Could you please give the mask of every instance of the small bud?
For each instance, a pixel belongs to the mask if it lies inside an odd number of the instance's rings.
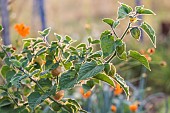
[[[85,29],[91,29],[91,28],[90,24],[86,24],[84,25]]]
[[[145,54],[145,50],[141,49],[139,52],[142,54]]]
[[[134,17],[130,17],[130,19],[129,19],[131,23],[135,23],[138,19]]]
[[[57,101],[61,100],[64,96],[64,90],[61,90],[57,92],[56,93],[54,97],[55,100]]]
[[[153,54],[155,53],[155,49],[153,48],[149,48],[147,51],[148,53],[152,55]]]
[[[149,62],[151,62],[152,58],[147,54],[144,55],[145,57],[148,61]]]
[[[161,66],[166,67],[167,65],[168,64],[164,61],[161,61],[160,64]]]
[[[15,50],[17,50],[15,49],[17,48],[12,46],[12,49]]]

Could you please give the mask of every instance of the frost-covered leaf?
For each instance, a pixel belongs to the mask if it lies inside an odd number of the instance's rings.
[[[141,35],[141,32],[139,28],[137,27],[132,27],[134,28],[130,29],[131,36],[136,39],[139,40]]]
[[[118,10],[118,19],[122,19],[126,17],[127,15],[128,17],[128,15],[132,10],[133,9],[129,6],[123,3],[119,4],[121,5]]]
[[[144,55],[142,55],[138,52],[137,51],[129,50],[129,53],[128,51],[129,56],[133,58],[138,61],[143,65],[149,70],[151,70],[147,59],[146,59]]]
[[[104,68],[104,65],[102,64],[98,65],[95,61],[90,61],[92,62],[87,62],[85,63],[81,66],[78,74],[79,74],[78,77],[78,81],[87,79],[96,75],[101,72]]]
[[[145,22],[144,21],[141,25],[141,28],[146,32],[154,46],[156,49],[156,37],[154,29],[148,24]]]

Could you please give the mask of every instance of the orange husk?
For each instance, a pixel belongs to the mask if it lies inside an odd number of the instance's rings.
[[[123,91],[123,90],[118,83],[117,85],[116,83],[116,88],[114,90],[114,95],[116,95],[116,96],[121,94]]]

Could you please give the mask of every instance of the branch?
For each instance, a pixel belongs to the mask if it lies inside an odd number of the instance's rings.
[[[129,23],[128,26],[125,31],[121,37],[121,39],[122,41],[128,31],[131,25],[131,23]]]
[[[116,50],[114,53],[106,62],[107,63],[111,62],[112,60],[116,55]]]
[[[114,29],[111,27],[112,30],[115,36],[118,38],[118,37]]]

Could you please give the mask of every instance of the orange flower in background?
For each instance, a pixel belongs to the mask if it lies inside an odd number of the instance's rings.
[[[16,24],[14,27],[15,29],[19,34],[20,35],[23,37],[26,37],[30,32],[30,28],[26,26],[23,24]]]
[[[133,104],[129,106],[129,108],[132,112],[136,112],[138,109],[138,105],[137,104]]]
[[[145,58],[149,61],[147,62],[151,62],[152,58],[147,54],[144,54]]]
[[[118,83],[117,85],[116,83],[116,88],[114,90],[114,95],[120,95],[123,91],[123,90]]]
[[[141,49],[139,52],[142,54],[145,54],[145,50]]]
[[[84,92],[83,88],[81,86],[80,91],[81,95],[82,93],[83,98],[87,98],[86,99],[90,97],[92,92],[90,91],[92,90],[90,90],[85,93]]]
[[[152,55],[153,54],[155,53],[155,49],[153,48],[149,48],[147,51],[148,53]]]
[[[140,50],[140,53],[145,56],[146,59],[148,60],[148,62],[151,62],[152,58],[149,56],[155,52],[155,49],[154,48],[150,48],[148,49],[147,53],[145,52],[145,50]],[[148,54],[148,53],[150,53]],[[150,55],[149,55],[150,54]]]
[[[112,112],[116,112],[117,111],[117,107],[115,105],[111,105],[111,108],[110,108]]]

